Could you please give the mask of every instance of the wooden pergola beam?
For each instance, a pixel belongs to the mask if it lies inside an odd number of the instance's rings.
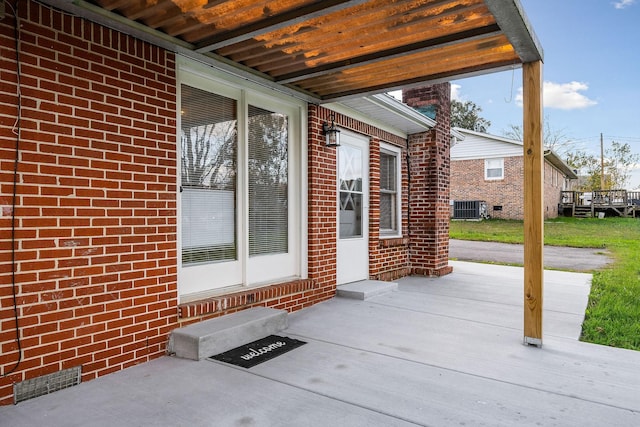
[[[241,28],[229,31],[206,40],[196,46],[196,51],[200,53],[208,52],[236,43],[291,25],[294,25],[316,17],[358,5],[366,2],[368,0],[323,0],[323,2],[319,2],[295,9],[278,16],[265,19],[250,25],[246,25]]]
[[[544,157],[543,134],[542,79],[542,61],[535,61],[523,64],[523,91],[524,103],[523,107],[524,155],[524,343],[529,345],[542,346],[543,329],[542,325],[543,309],[543,276],[544,214],[543,210],[544,190]]]
[[[448,35],[383,51],[356,57],[336,63],[325,64],[312,68],[283,75],[276,78],[276,82],[283,84],[290,83],[314,77],[322,76],[340,71],[347,70],[359,65],[365,65],[413,54],[444,48],[471,41],[486,39],[500,34],[500,30],[497,24],[488,25],[488,26]]]

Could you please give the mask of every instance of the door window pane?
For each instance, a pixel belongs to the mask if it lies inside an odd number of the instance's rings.
[[[280,113],[276,113],[250,105],[248,121],[248,178],[249,200],[249,255],[253,256],[288,252],[288,138],[288,117]]]
[[[363,157],[362,150],[348,145],[341,145],[339,148],[339,181],[340,189],[339,212],[339,237],[343,238],[362,237],[362,212],[363,208],[362,203],[363,198],[362,189],[362,173]]]
[[[237,118],[237,109],[235,100],[187,86],[183,84],[181,104],[181,164],[182,258],[183,264],[188,264],[234,260],[237,256],[236,233]]]
[[[362,237],[362,194],[347,192],[340,192],[340,238]]]

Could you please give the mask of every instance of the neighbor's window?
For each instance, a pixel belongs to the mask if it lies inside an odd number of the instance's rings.
[[[382,146],[380,157],[380,234],[396,236],[400,234],[401,227],[400,226],[401,221],[400,208],[401,197],[400,186],[401,179],[400,174],[400,156],[401,150],[396,147],[385,145]]]
[[[498,158],[496,159],[485,159],[485,179],[489,180],[504,179],[504,158]]]

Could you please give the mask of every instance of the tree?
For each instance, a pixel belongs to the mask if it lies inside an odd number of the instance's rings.
[[[474,103],[470,101],[461,102],[456,100],[451,100],[451,126],[486,133],[491,124],[491,122],[479,116],[482,110],[482,109]]]
[[[236,121],[230,121],[218,123],[199,124],[194,125],[183,119],[183,125],[181,141],[181,171],[182,185],[186,187],[220,189],[235,189],[236,167],[237,130]]]
[[[572,169],[577,170],[581,178],[575,186],[573,190],[582,191],[590,191],[600,189],[601,185],[600,174],[600,160],[593,155],[583,150],[576,150],[578,151],[566,153],[565,157],[565,161]]]
[[[561,157],[565,157],[570,151],[574,150],[574,141],[566,135],[563,129],[558,130],[551,127],[549,120],[545,119],[544,123],[543,142],[545,147],[552,150]],[[503,131],[503,135],[508,138],[520,141],[523,141],[523,131],[522,126],[511,124],[507,130]]]
[[[606,150],[606,160],[608,160],[609,174],[611,177],[611,189],[625,189],[631,177],[631,171],[636,164],[640,162],[640,154],[632,153],[630,145],[626,143],[623,144],[612,140],[611,147]]]
[[[635,164],[640,163],[640,154],[632,153],[631,146],[627,143],[620,143],[612,140],[611,146],[605,149],[604,156],[604,188],[602,188],[601,182],[602,160],[600,157],[582,150],[566,153],[566,163],[579,171],[580,175],[585,177],[584,181],[575,190],[582,191],[621,189],[625,189],[630,179],[631,171]]]

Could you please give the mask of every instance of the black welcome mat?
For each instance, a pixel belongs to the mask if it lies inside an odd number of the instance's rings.
[[[239,366],[246,368],[250,368],[261,363],[274,358],[307,343],[302,341],[282,336],[271,335],[264,338],[217,355],[211,356],[208,358]]]

